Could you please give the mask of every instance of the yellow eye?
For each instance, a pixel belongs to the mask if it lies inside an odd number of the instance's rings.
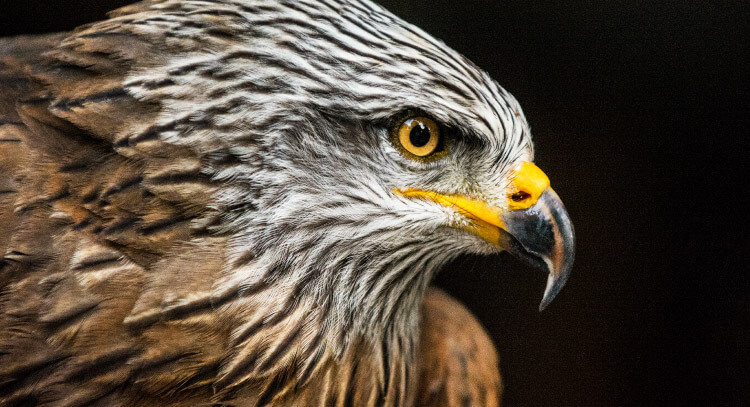
[[[436,152],[441,151],[442,145],[440,131],[438,125],[431,119],[424,117],[413,117],[403,121],[397,130],[396,138],[401,147],[407,152],[419,158],[425,158]]]

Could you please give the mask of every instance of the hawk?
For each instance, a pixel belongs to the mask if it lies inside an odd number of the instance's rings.
[[[494,347],[480,325],[462,305],[429,285],[436,272],[448,261],[464,253],[488,254],[506,250],[549,273],[542,309],[564,285],[573,261],[574,241],[572,223],[544,173],[534,163],[529,127],[516,100],[485,73],[446,45],[367,0],[147,0],[113,11],[107,19],[67,33],[0,40],[0,355],[0,405],[9,406],[497,406],[501,384]]]

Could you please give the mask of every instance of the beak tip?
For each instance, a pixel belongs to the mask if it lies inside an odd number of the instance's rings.
[[[565,285],[569,274],[570,265],[560,274],[550,273],[548,276],[546,287],[542,300],[539,306],[539,311],[543,312],[556,297]]]
[[[549,293],[545,293],[545,294],[539,306],[539,312],[543,312],[550,305],[554,299],[555,295],[550,295]]]
[[[545,291],[541,302],[539,306],[539,312],[544,311],[554,299],[559,292],[562,287],[555,283],[557,280],[553,274],[549,274]]]

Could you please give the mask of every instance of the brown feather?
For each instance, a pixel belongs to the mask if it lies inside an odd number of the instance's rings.
[[[416,406],[477,406],[498,407],[502,390],[502,383],[498,368],[498,358],[494,345],[486,332],[472,314],[461,304],[442,291],[433,288],[427,294],[422,305],[422,318],[419,359],[418,357],[420,382]]]

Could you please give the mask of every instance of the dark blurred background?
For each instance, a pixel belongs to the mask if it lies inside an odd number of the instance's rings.
[[[486,70],[520,100],[534,133],[538,164],[550,175],[553,185],[566,204],[575,223],[578,241],[577,262],[567,287],[543,314],[537,311],[546,278],[507,257],[462,259],[446,269],[437,282],[464,302],[477,314],[498,345],[506,387],[505,406],[750,406],[750,271],[747,264],[749,245],[745,206],[749,174],[747,168],[750,133],[750,8],[737,1],[641,1],[579,2],[447,0],[386,1],[381,4],[449,44]],[[129,1],[12,1],[0,0],[0,35],[61,31],[104,17],[105,12]]]

